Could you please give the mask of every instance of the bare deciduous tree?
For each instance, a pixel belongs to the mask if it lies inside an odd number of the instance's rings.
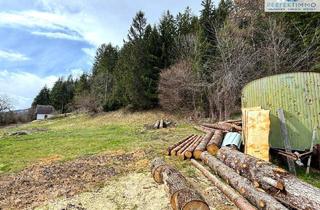
[[[160,104],[162,108],[168,111],[175,111],[188,112],[197,110],[196,98],[200,93],[200,89],[195,82],[196,78],[192,69],[192,63],[186,60],[182,60],[177,63],[169,68],[162,71],[160,75],[159,88],[159,96]]]
[[[3,95],[1,96],[0,94],[0,112],[9,111],[11,110],[12,106],[8,97]]]

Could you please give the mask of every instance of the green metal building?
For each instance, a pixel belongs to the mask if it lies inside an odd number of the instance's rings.
[[[301,150],[310,149],[313,128],[317,128],[317,133],[316,144],[320,144],[320,73],[302,72],[298,73],[290,73],[271,76],[259,79],[251,82],[244,87],[242,91],[242,107],[244,108],[261,106],[264,109],[270,110],[270,117],[271,125],[269,140],[271,147],[276,148],[284,148],[283,141],[280,130],[280,126],[277,114],[277,109],[281,107],[284,111],[290,142],[293,150]]]

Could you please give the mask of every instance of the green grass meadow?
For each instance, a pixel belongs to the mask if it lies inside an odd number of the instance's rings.
[[[96,154],[103,152],[110,152],[118,150],[130,151],[140,149],[149,149],[153,150],[157,153],[161,154],[170,143],[174,142],[195,131],[192,125],[167,115],[161,112],[140,112],[131,114],[120,112],[112,112],[95,116],[91,116],[84,114],[76,115],[72,115],[68,117],[44,121],[37,121],[16,127],[4,128],[0,130],[0,174],[7,173],[16,172],[30,165],[46,159],[57,158],[62,161],[76,158],[82,156]],[[154,130],[145,128],[145,124],[153,124],[156,120],[161,118],[169,118],[178,123],[176,127],[165,129]],[[31,131],[31,135],[11,136],[7,134],[17,130],[24,130]]]

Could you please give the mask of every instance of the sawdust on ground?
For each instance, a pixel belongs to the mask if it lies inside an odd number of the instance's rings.
[[[31,209],[36,208],[42,210],[96,210],[100,209],[121,210],[137,209],[146,210],[162,210],[171,209],[169,202],[169,198],[165,190],[165,186],[156,183],[151,176],[149,169],[149,165],[152,158],[142,150],[139,150],[134,152],[128,153],[121,151],[114,153],[83,157],[75,160],[64,162],[57,162],[58,156],[45,159],[38,164],[28,168],[17,174],[9,175],[0,177],[0,209]],[[200,192],[209,205],[211,210],[230,210],[237,209],[231,202],[198,171],[194,170],[193,175],[183,172],[186,177],[196,190]]]
[[[127,210],[131,209],[142,210],[165,210],[170,209],[169,201],[164,189],[164,185],[160,185],[156,184],[150,175],[145,173],[130,173],[130,174],[108,182],[105,187],[89,192],[84,193],[77,195],[70,199],[64,198],[51,202],[46,206],[38,208],[38,210],[52,210],[59,209],[74,210],[78,209],[99,210],[103,209],[118,210]]]
[[[51,159],[42,161],[36,165],[34,165],[16,174],[9,175],[0,177],[0,209],[19,209],[32,208],[41,205],[48,200],[54,199],[63,196],[70,197],[78,193],[92,189],[93,187],[102,185],[111,178],[130,171],[139,163],[142,168],[146,166],[142,164],[148,164],[144,158],[144,151],[137,151],[139,152],[127,153],[121,152],[114,154],[108,154],[84,157],[74,160],[66,162],[55,162],[54,160],[60,158],[54,157]]]

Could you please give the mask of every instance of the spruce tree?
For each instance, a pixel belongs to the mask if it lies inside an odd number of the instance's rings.
[[[176,36],[177,33],[176,28],[176,24],[175,19],[172,14],[168,11],[162,16],[162,17],[160,21],[159,28],[159,33],[160,33],[162,53],[161,60],[162,63],[161,68],[166,68],[170,66],[175,60],[175,56],[172,50],[174,46],[174,40]]]
[[[50,90],[46,87],[48,86],[44,86],[40,91],[36,97],[35,97],[33,101],[32,106],[34,108],[38,105],[49,105],[51,104],[50,97]]]

